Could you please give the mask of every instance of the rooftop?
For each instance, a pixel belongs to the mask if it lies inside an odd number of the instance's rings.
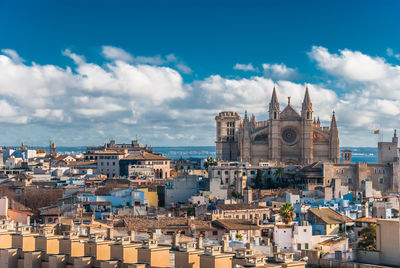
[[[347,223],[354,221],[350,218],[346,216],[341,214],[330,208],[322,207],[323,208],[310,209],[308,210],[323,221],[328,224],[341,224],[345,221]]]
[[[221,204],[217,205],[217,208],[219,208],[223,210],[241,210],[258,209],[268,209],[268,207],[258,206],[260,205],[254,204],[242,203],[239,203],[235,204]]]
[[[259,230],[260,228],[257,224],[250,222],[252,221],[241,219],[220,219],[213,222],[214,227],[215,226],[218,226],[228,230]]]
[[[161,155],[157,154],[150,153],[146,152],[142,152],[138,154],[131,154],[125,157],[124,159],[128,159],[143,160],[170,160],[170,158],[165,157]]]

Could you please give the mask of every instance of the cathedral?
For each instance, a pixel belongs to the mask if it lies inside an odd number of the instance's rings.
[[[272,162],[276,164],[282,164],[305,165],[317,161],[335,163],[339,163],[339,141],[338,130],[334,112],[331,120],[330,127],[322,127],[319,120],[313,120],[313,115],[312,104],[307,87],[302,105],[301,113],[297,112],[290,103],[290,98],[289,96],[287,106],[281,111],[276,91],[274,87],[269,106],[269,120],[263,121],[256,121],[254,114],[249,118],[246,110],[243,121],[238,113],[230,111],[221,112],[216,118],[216,154],[218,159],[229,161],[236,161],[247,162],[257,166],[260,162]]]

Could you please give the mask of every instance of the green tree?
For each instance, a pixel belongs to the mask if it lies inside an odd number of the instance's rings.
[[[260,189],[263,188],[264,184],[264,175],[262,171],[263,170],[258,169],[256,175],[255,184],[256,188]]]
[[[275,174],[279,179],[279,181],[282,181],[282,178],[285,174],[284,168],[280,167],[278,167],[275,172]]]
[[[359,242],[358,245],[359,248],[365,250],[376,250],[376,227],[375,225],[371,225],[363,228],[360,232],[360,234],[362,238]]]
[[[216,159],[212,157],[208,157],[205,162],[204,165],[204,166],[207,170],[209,166],[216,166],[217,164],[217,163]]]
[[[282,220],[285,224],[289,224],[295,217],[294,209],[292,205],[293,204],[288,203],[284,203],[280,209],[279,215],[280,215]]]
[[[183,168],[182,164],[178,162],[178,163],[175,164],[175,170],[176,172],[182,169],[183,169]]]
[[[243,199],[243,195],[236,191],[234,191],[231,193],[231,197],[237,199]]]
[[[268,177],[267,180],[267,189],[275,189],[276,187],[276,186],[273,180],[271,179],[273,178]]]
[[[242,241],[243,237],[242,234],[237,233],[236,232],[235,237],[238,241]]]

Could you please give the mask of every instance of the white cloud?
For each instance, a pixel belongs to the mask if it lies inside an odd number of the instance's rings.
[[[340,50],[338,54],[331,54],[326,48],[314,46],[309,54],[309,56],[317,62],[319,68],[331,74],[345,79],[350,81],[359,82],[381,82],[384,80],[391,79],[398,80],[400,76],[400,66],[393,66],[385,62],[384,58],[377,57],[373,57],[364,54],[358,51]]]
[[[25,61],[18,55],[18,54],[15,50],[9,49],[2,49],[1,52],[6,55],[10,57],[11,58],[13,62],[17,63],[21,63]]]
[[[282,63],[278,64],[268,64],[266,63],[262,65],[264,70],[264,75],[271,78],[276,79],[292,79],[296,78],[298,74],[296,70],[292,68],[287,67],[286,65]]]
[[[178,70],[185,74],[191,74],[193,72],[191,68],[186,65],[182,63],[177,63],[175,66]]]
[[[105,58],[113,60],[121,60],[129,62],[129,61],[133,61],[133,57],[123,49],[111,46],[103,46],[102,49],[102,53]]]
[[[192,72],[175,54],[151,57],[134,56],[119,48],[103,47],[104,62],[97,64],[87,61],[84,56],[66,50],[62,53],[72,59],[75,63],[65,68],[54,65],[27,64],[15,53],[2,50],[0,61],[0,125],[10,140],[19,135],[22,139],[27,135],[45,143],[49,137],[77,144],[86,144],[89,135],[92,143],[102,143],[106,137],[121,139],[142,135],[144,143],[200,145],[213,144],[215,133],[215,115],[222,110],[233,110],[243,114],[245,110],[256,114],[257,120],[268,120],[268,105],[275,83],[282,110],[287,104],[287,97],[291,96],[291,104],[300,111],[306,84],[289,81],[298,75],[296,69],[288,67],[284,64],[263,64],[264,76],[257,75],[247,78],[227,78],[217,74],[185,84],[181,74]],[[324,125],[329,125],[332,111],[336,110],[342,145],[374,145],[375,139],[367,133],[380,124],[386,129],[394,128],[400,124],[400,66],[387,63],[383,58],[370,56],[358,51],[343,50],[332,54],[325,47],[313,47],[309,54],[321,71],[331,75],[330,79],[319,84],[308,84],[315,116],[319,116]],[[340,97],[331,87],[340,85]]]
[[[172,66],[184,74],[188,74],[192,73],[191,68],[182,62],[173,54],[169,54],[164,57],[159,55],[153,56],[137,56],[135,57],[121,48],[110,46],[102,46],[102,54],[106,59],[113,60],[119,60],[124,62],[137,64],[148,65],[146,64],[155,65],[170,65]]]
[[[253,66],[254,65],[250,63],[246,64],[242,64],[238,63],[232,68],[235,70],[239,70],[247,72],[248,71],[254,72],[258,70]]]
[[[392,50],[394,49],[388,48],[387,47],[386,52],[387,56],[396,58],[396,59],[400,60],[400,53],[396,53]]]

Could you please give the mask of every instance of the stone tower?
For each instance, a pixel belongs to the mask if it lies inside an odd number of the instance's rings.
[[[339,142],[338,129],[335,116],[335,112],[334,111],[332,117],[331,121],[330,130],[329,149],[329,154],[330,158],[329,160],[334,163],[339,163]]]
[[[240,160],[243,162],[250,162],[251,158],[251,140],[250,136],[251,128],[251,124],[247,115],[247,111],[245,111],[245,114],[243,122],[243,133],[242,135],[240,144],[241,146],[240,150],[241,152]]]
[[[56,149],[56,146],[54,142],[50,140],[49,143],[50,150],[50,154],[53,158],[54,157],[57,155]]]
[[[275,88],[274,86],[271,100],[269,104],[269,136],[268,134],[269,140],[269,157],[271,161],[275,161],[279,162],[281,157],[280,152],[281,143],[280,138],[280,108]]]
[[[239,152],[238,147],[237,134],[240,127],[241,117],[235,112],[229,111],[225,111],[220,113],[215,117],[216,123],[216,152],[217,158],[229,161],[237,161]]]
[[[395,162],[399,159],[398,148],[398,139],[396,130],[394,130],[394,133],[392,138],[392,142],[378,142],[378,163],[391,163]]]
[[[302,105],[301,117],[302,119],[302,127],[301,125],[302,131],[302,156],[303,164],[309,164],[313,162],[313,131],[312,112],[313,114],[311,100],[309,94],[308,87],[306,87],[306,90],[304,98]]]
[[[341,153],[341,163],[344,164],[351,164],[352,162],[352,150],[345,149],[347,150],[342,150]]]

